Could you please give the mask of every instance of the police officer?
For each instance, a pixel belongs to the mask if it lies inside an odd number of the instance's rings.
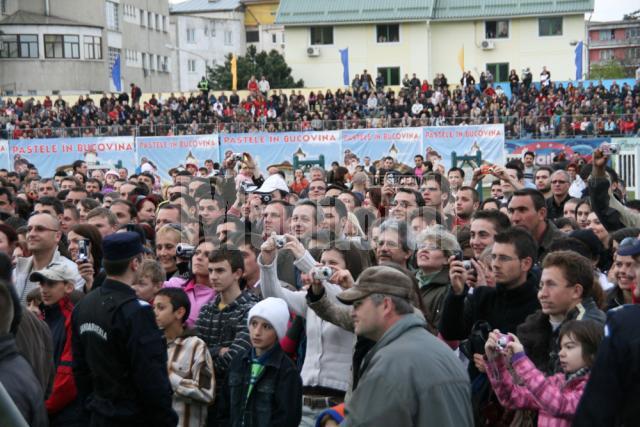
[[[201,80],[198,84],[198,88],[201,92],[205,100],[208,100],[208,94],[210,89],[209,86],[209,82],[208,80],[204,75]]]
[[[600,346],[597,357],[588,382],[574,418],[573,426],[581,427],[586,426],[637,426],[640,422],[640,328],[640,307],[636,304],[617,307],[608,312],[608,319],[605,329],[605,337]]]
[[[90,415],[90,426],[176,426],[178,418],[172,407],[172,390],[168,379],[166,343],[156,324],[153,310],[149,304],[138,299],[131,286],[135,283],[142,259],[143,247],[137,234],[132,231],[108,235],[103,242],[103,266],[107,276],[102,286],[89,294],[78,304],[72,315],[73,334],[72,345],[74,362],[73,371],[80,400]]]

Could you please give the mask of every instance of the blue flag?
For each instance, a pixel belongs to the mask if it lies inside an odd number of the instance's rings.
[[[119,53],[116,57],[112,67],[111,74],[112,80],[116,91],[120,92],[121,90],[121,73],[120,60],[120,56]]]
[[[583,72],[583,42],[581,41],[576,45],[575,52],[576,77],[576,80],[582,80]]]
[[[343,82],[344,86],[349,86],[350,82],[349,77],[350,79],[349,72],[349,67],[348,48],[344,48],[346,49],[340,49],[339,51],[341,56],[341,60],[343,67]]]

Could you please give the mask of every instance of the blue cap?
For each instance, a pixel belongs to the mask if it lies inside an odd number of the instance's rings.
[[[640,254],[640,239],[632,237],[627,237],[620,242],[618,249],[617,254],[623,256],[635,256]]]
[[[103,243],[103,256],[105,260],[112,261],[118,261],[132,258],[137,255],[143,253],[144,249],[139,234],[134,232],[120,232],[118,233],[114,233],[104,238]]]

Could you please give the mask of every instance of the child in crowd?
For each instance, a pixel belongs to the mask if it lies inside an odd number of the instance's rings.
[[[299,427],[302,415],[302,382],[294,363],[284,354],[278,342],[285,336],[289,315],[288,306],[284,300],[271,297],[263,300],[251,308],[248,315],[248,324],[252,348],[236,357],[230,366],[222,404],[228,413],[231,427],[250,425],[257,425],[285,427]]]
[[[208,405],[214,401],[215,384],[213,370],[213,362],[205,343],[190,330],[185,330],[185,322],[189,315],[190,303],[186,293],[180,288],[163,288],[158,291],[154,299],[154,310],[159,328],[163,330],[168,346],[168,361],[169,379],[174,393],[173,398],[173,408],[179,416],[179,427],[203,427],[206,422]]]
[[[165,273],[160,263],[154,260],[144,260],[141,265],[139,278],[137,283],[133,285],[133,289],[134,289],[138,298],[153,304],[154,295],[160,290],[165,279]]]
[[[35,288],[28,293],[26,297],[26,302],[28,310],[35,314],[38,318],[42,318],[42,313],[40,309],[40,305],[42,304],[42,300],[40,288]]]
[[[53,389],[45,403],[46,408],[49,415],[49,423],[51,427],[60,426],[77,427],[87,425],[81,405],[77,397],[77,390],[75,381],[72,371],[72,351],[71,347],[72,337],[71,316],[74,306],[70,296],[74,290],[75,277],[77,273],[71,270],[69,266],[59,263],[52,263],[45,269],[31,273],[29,280],[39,283],[41,304],[39,306],[41,317],[49,327],[53,341],[55,373]],[[38,298],[34,296],[31,305]]]
[[[603,337],[603,327],[595,322],[588,320],[572,320],[562,326],[559,333],[561,348],[559,355],[561,365],[564,372],[548,377],[538,370],[524,352],[523,347],[515,335],[509,334],[507,340],[497,329],[490,333],[485,346],[487,361],[487,375],[500,402],[506,409],[531,409],[539,411],[538,426],[570,426],[589,376],[589,371],[594,362],[598,347]],[[514,373],[509,372],[508,363],[512,368]]]

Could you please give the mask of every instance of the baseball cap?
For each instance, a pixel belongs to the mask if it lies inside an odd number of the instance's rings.
[[[274,191],[279,190],[288,193],[290,191],[285,181],[280,174],[275,174],[268,177],[264,182],[261,187],[254,191],[260,193],[271,193]]]
[[[34,272],[29,276],[29,280],[33,282],[53,281],[54,282],[61,281],[70,282],[75,280],[75,273],[68,265],[60,263],[53,263],[49,265],[44,269]]]
[[[408,276],[396,269],[388,266],[375,266],[367,268],[363,271],[353,287],[344,291],[337,295],[338,300],[345,304],[349,305],[370,295],[376,293],[400,297],[410,300],[413,288],[412,281]]]

